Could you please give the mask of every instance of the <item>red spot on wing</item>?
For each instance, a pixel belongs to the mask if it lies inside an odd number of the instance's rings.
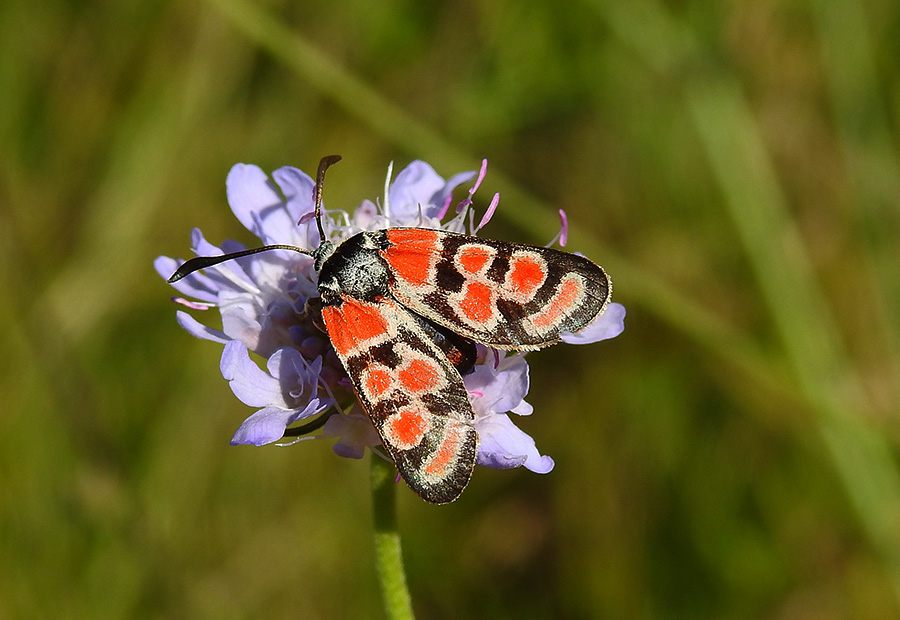
[[[480,246],[471,246],[463,246],[458,253],[458,260],[461,267],[466,271],[473,274],[480,272],[484,267],[488,260],[492,258],[492,252],[487,248]]]
[[[406,367],[399,371],[398,376],[399,381],[404,388],[413,392],[421,392],[433,389],[439,384],[439,370],[434,364],[422,359],[414,359]]]
[[[365,389],[366,393],[369,397],[374,399],[380,397],[390,390],[392,386],[392,379],[389,372],[379,368],[373,368],[367,374],[365,380]]]
[[[439,234],[433,231],[422,229],[388,229],[385,234],[391,245],[380,253],[392,268],[396,277],[416,286],[420,286],[429,282],[429,276],[433,257],[439,250]]]
[[[399,411],[388,419],[385,424],[388,438],[395,447],[404,450],[409,449],[419,444],[423,438],[428,425],[428,418],[419,411],[407,408]]]
[[[455,461],[459,452],[460,440],[460,434],[458,429],[454,426],[448,426],[445,431],[443,440],[438,448],[426,464],[425,469],[426,474],[432,476],[437,475],[442,477],[446,475],[446,468]]]
[[[546,278],[546,272],[545,267],[540,260],[533,256],[527,255],[514,256],[511,261],[510,270],[508,276],[508,285],[516,294],[525,296],[531,298],[537,290],[544,282]]]
[[[466,317],[472,321],[479,323],[485,323],[490,320],[494,313],[492,290],[488,285],[480,282],[472,282],[466,288],[464,296],[459,303],[460,309]]]
[[[387,333],[388,323],[381,310],[377,305],[345,297],[339,305],[322,307],[322,317],[332,344],[339,356],[346,357],[366,341],[382,336]]]
[[[583,288],[581,282],[573,278],[566,278],[561,283],[556,293],[550,301],[545,309],[532,319],[533,324],[539,328],[546,328],[554,324],[560,320],[576,305],[582,294]]]

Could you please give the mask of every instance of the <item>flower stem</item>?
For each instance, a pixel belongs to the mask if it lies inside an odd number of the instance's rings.
[[[395,469],[393,465],[373,452],[371,462],[375,555],[386,614],[388,620],[413,620],[414,616],[404,569],[399,531],[397,526]]]

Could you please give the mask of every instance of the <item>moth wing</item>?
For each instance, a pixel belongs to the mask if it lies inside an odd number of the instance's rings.
[[[391,270],[390,291],[401,304],[432,321],[475,341],[500,349],[536,349],[558,342],[561,331],[577,332],[601,315],[611,297],[612,282],[602,268],[584,257],[554,249],[479,238],[431,229],[396,228],[384,230],[379,252]]]
[[[434,503],[446,503],[455,500],[467,485],[474,467],[478,441],[472,422],[474,414],[460,374],[412,313],[391,298],[366,301],[343,295],[339,303],[321,308],[323,321],[336,351],[350,377],[359,400],[382,439],[382,443],[408,485],[425,500]]]

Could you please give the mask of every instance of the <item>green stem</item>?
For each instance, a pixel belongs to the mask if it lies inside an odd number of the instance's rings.
[[[375,554],[386,614],[388,620],[413,620],[414,615],[405,576],[399,532],[397,528],[395,467],[390,463],[373,452],[371,462]]]

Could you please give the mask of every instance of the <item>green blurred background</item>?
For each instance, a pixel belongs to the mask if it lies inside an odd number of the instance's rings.
[[[421,618],[887,618],[900,616],[900,478],[897,460],[900,404],[900,169],[897,148],[900,107],[900,5],[890,0],[679,2],[592,0],[570,2],[343,0],[327,3],[200,1],[5,0],[0,7],[0,408],[0,618],[382,618],[373,559],[367,463],[335,458],[326,442],[257,449],[228,447],[232,431],[252,410],[235,400],[218,370],[219,345],[193,339],[176,325],[170,289],[151,269],[156,255],[186,256],[193,225],[215,243],[227,237],[254,242],[230,215],[224,196],[224,176],[234,162],[313,169],[321,155],[338,152],[346,159],[329,173],[328,204],[350,208],[380,195],[387,163],[425,159],[445,176],[491,161],[481,200],[500,190],[500,212],[483,235],[543,245],[557,229],[556,208],[566,208],[572,229],[570,246],[606,266],[629,313],[621,338],[587,347],[559,347],[531,356],[534,415],[520,423],[558,463],[551,475],[480,469],[458,503],[434,508],[401,488],[399,512],[414,605]]]

